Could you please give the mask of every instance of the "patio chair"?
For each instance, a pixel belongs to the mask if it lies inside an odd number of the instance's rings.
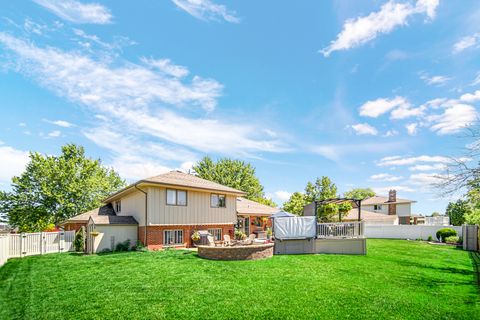
[[[208,237],[207,235],[207,238],[209,246],[214,247],[216,246],[214,237],[209,235]]]
[[[231,239],[230,235],[224,235],[224,240],[223,245],[226,246],[232,246],[236,244],[231,240]]]
[[[242,244],[245,245],[249,245],[253,244],[256,237],[255,234],[250,234],[249,237],[242,241]]]

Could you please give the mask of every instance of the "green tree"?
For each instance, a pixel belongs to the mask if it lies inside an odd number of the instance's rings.
[[[243,161],[226,158],[219,159],[216,163],[209,157],[205,157],[193,166],[194,173],[201,178],[219,183],[242,191],[246,192],[246,198],[254,201],[273,206],[277,205],[270,199],[266,199],[264,193],[264,189],[255,173],[255,168],[250,164]]]
[[[470,225],[480,225],[480,209],[477,209],[475,208],[465,215],[465,223],[469,224]]]
[[[349,198],[362,200],[367,198],[375,196],[375,192],[370,188],[354,188],[349,191],[345,192],[344,195],[345,198]]]
[[[12,192],[0,192],[0,212],[6,213],[10,224],[24,232],[40,231],[50,224],[56,224],[73,216],[95,208],[101,205],[101,200],[113,192],[125,186],[125,183],[116,172],[103,166],[100,160],[94,160],[86,157],[83,147],[72,144],[63,145],[61,155],[57,156],[44,155],[34,152],[30,152],[30,160],[25,170],[20,176],[12,178]]]
[[[440,213],[435,211],[435,212],[432,213],[431,216],[434,217],[440,216]]]
[[[283,204],[284,210],[296,214],[303,214],[303,207],[308,204],[312,203],[314,201],[324,200],[337,197],[337,186],[331,181],[329,177],[324,176],[316,179],[314,183],[308,182],[305,188],[305,193],[295,192],[288,201]],[[317,209],[317,216],[320,221],[332,221],[339,214],[339,206],[334,204],[329,204],[321,206]],[[347,206],[342,206],[341,214],[345,214],[349,210]]]
[[[450,216],[450,221],[452,225],[457,226],[459,226],[465,223],[465,221],[466,215],[470,214],[472,210],[467,201],[459,199],[455,202],[450,202],[447,207],[446,211],[446,215]]]
[[[298,215],[303,215],[303,210],[305,205],[308,204],[305,200],[305,196],[303,193],[299,192],[294,192],[290,197],[290,199],[283,204],[283,210]]]

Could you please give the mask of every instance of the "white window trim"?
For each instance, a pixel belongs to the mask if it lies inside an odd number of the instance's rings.
[[[207,230],[214,238],[217,241],[221,241],[223,236],[223,229],[221,228],[211,228]],[[218,239],[215,235],[215,231],[219,232],[219,236]]]
[[[163,230],[163,246],[179,246],[184,245],[184,231],[181,229],[170,229],[168,230]],[[166,243],[166,235],[168,231],[169,233],[173,232],[173,236],[174,242],[175,240],[176,232],[181,232],[181,242],[176,242],[172,243],[174,244]]]
[[[210,196],[210,207],[213,208],[226,208],[227,204],[227,198],[226,194],[211,193]],[[225,197],[224,198],[224,206],[218,206],[220,205],[214,206],[212,204],[212,198],[213,196],[217,196],[219,198],[221,196]],[[221,202],[219,201],[217,201],[217,204]]]

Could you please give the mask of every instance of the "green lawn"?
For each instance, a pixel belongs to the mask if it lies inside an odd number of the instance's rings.
[[[471,260],[467,252],[451,247],[435,246],[423,243],[397,240],[368,240],[368,256],[320,255],[275,256],[268,260],[224,262],[199,259],[195,252],[179,251],[153,252],[136,252],[91,256],[81,256],[73,254],[55,254],[11,260],[0,269],[0,319],[170,319],[174,318],[187,319],[251,319],[255,318],[282,319],[304,318],[317,319],[480,319],[479,292],[474,283],[474,273]]]

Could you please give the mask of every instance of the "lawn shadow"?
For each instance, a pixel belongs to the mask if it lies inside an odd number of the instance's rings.
[[[480,253],[478,252],[469,251],[469,256],[472,261],[472,263],[474,267],[475,275],[474,273],[475,283],[476,285],[478,290],[480,291]]]

